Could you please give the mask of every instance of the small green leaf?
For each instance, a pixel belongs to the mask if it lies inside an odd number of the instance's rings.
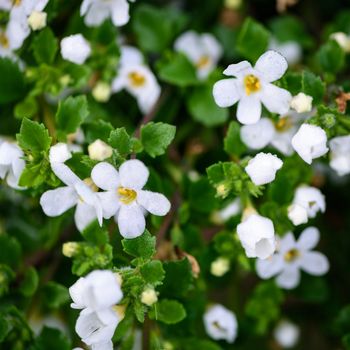
[[[153,260],[141,266],[141,274],[143,278],[144,278],[146,282],[155,286],[161,284],[165,276],[165,272],[162,265],[161,261],[157,260]]]
[[[100,227],[100,226],[97,220],[95,220],[85,228],[81,233],[85,240],[91,243],[96,245],[101,246],[109,242],[109,238],[108,232],[104,227]]]
[[[121,156],[125,156],[130,152],[131,144],[130,136],[129,135],[126,131],[124,127],[120,128],[118,128],[112,131],[109,137],[108,142],[112,147],[116,149]]]
[[[20,261],[21,255],[21,247],[18,241],[15,237],[10,236],[6,234],[0,234],[0,264],[6,264],[13,267],[16,267]]]
[[[241,140],[240,135],[240,126],[237,122],[233,121],[231,122],[230,122],[226,137],[225,136],[224,143],[224,149],[229,155],[233,155],[239,158],[246,150],[247,149],[246,147]]]
[[[133,239],[122,239],[122,243],[124,251],[130,255],[136,257],[140,257],[146,259],[150,259],[156,252],[155,248],[156,238],[153,236],[146,230],[142,235]]]
[[[324,94],[325,94],[325,84],[321,79],[319,76],[317,76],[311,72],[307,71],[303,71],[301,85],[302,83],[302,92],[313,97],[313,104],[317,104],[321,102],[322,102]]]
[[[46,63],[50,64],[54,61],[58,48],[58,41],[55,37],[51,29],[47,27],[38,34],[38,35],[33,38],[32,45],[33,53],[37,63]]]
[[[38,111],[38,104],[35,98],[31,97],[27,97],[26,99],[16,104],[14,111],[16,118],[21,119],[25,117],[30,118],[34,116]]]
[[[24,275],[24,278],[21,284],[19,289],[22,295],[29,297],[33,295],[38,287],[39,279],[37,272],[34,267],[30,266],[26,271]]]
[[[153,158],[160,155],[164,154],[167,148],[173,140],[175,136],[176,131],[176,127],[172,125],[165,123],[159,122],[157,123],[151,122],[141,127],[141,141],[145,151]]]
[[[175,324],[181,322],[186,316],[186,311],[182,304],[175,300],[164,299],[154,305],[149,314],[150,318],[160,321],[166,324]]]
[[[344,51],[335,40],[330,40],[322,46],[317,53],[317,58],[321,68],[323,71],[335,74],[341,70],[344,66],[345,62],[345,53]]]
[[[66,337],[60,330],[52,328],[44,327],[39,336],[35,340],[35,344],[28,349],[31,350],[48,350],[46,349],[55,350],[69,350],[72,348],[70,342]]]
[[[53,309],[57,309],[68,302],[70,299],[69,292],[68,294],[68,289],[64,286],[58,283],[51,281],[49,282],[48,282],[44,288],[44,304],[48,307]]]

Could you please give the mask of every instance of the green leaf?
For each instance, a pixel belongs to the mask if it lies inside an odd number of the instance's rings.
[[[155,286],[161,284],[165,276],[165,272],[162,265],[161,261],[157,260],[153,260],[143,265],[140,270],[141,272],[142,277],[144,278],[146,282]]]
[[[253,62],[257,60],[261,54],[265,52],[268,46],[269,40],[269,33],[266,28],[256,21],[251,18],[247,18],[243,24],[242,28],[238,34],[237,43],[237,50],[245,57]]]
[[[233,121],[231,122],[230,122],[226,137],[225,136],[224,143],[224,149],[229,155],[233,155],[239,158],[246,150],[247,149],[243,142],[241,141],[240,134],[240,126],[237,122]]]
[[[341,70],[344,66],[345,62],[345,51],[341,48],[337,42],[333,40],[329,40],[328,42],[321,46],[321,47],[317,53],[317,58],[319,63],[322,70],[323,71],[335,74]]]
[[[19,289],[22,295],[29,297],[33,295],[37,289],[39,281],[39,278],[37,272],[34,267],[30,266],[26,271],[24,275],[24,278],[21,284]]]
[[[182,304],[175,300],[164,299],[154,305],[151,310],[149,314],[150,318],[160,321],[166,324],[175,324],[181,322],[186,316],[186,311]]]
[[[302,76],[301,84],[302,92],[313,97],[313,103],[314,105],[319,103],[322,102],[326,87],[325,88],[325,83],[323,82],[319,76],[317,76],[311,72],[307,71],[303,71]]]
[[[131,140],[129,135],[124,127],[120,128],[118,128],[112,131],[109,137],[108,142],[114,149],[116,149],[121,156],[125,156],[129,154],[131,147]]]
[[[2,315],[0,314],[0,343],[4,340],[10,331],[11,330],[11,326],[10,326],[8,321],[3,317],[1,317]]]
[[[197,181],[191,184],[189,190],[189,203],[191,208],[199,212],[204,213],[210,213],[217,205],[217,200],[215,197],[215,191],[207,179],[203,177]]]
[[[12,102],[17,100],[21,100],[25,93],[25,85],[24,78],[23,74],[19,68],[17,63],[7,58],[0,57],[0,75],[1,79],[0,90],[0,104],[4,104]]]
[[[39,106],[35,98],[31,97],[27,97],[26,99],[16,104],[14,111],[15,117],[21,119],[24,117],[30,118],[34,116],[38,111]]]
[[[158,63],[159,71],[159,77],[164,81],[177,86],[184,87],[198,84],[198,80],[195,68],[185,55],[181,53],[173,53]]]
[[[103,227],[100,227],[100,226],[97,220],[95,220],[85,228],[81,233],[85,240],[95,245],[100,246],[104,245],[104,244],[108,243],[109,239],[109,235],[107,230]]]
[[[64,286],[58,283],[51,281],[45,285],[44,290],[44,304],[48,307],[53,309],[57,309],[69,302],[70,298],[68,291],[68,289]]]
[[[13,237],[6,234],[0,234],[0,264],[6,264],[13,267],[16,267],[20,261],[21,255],[21,247],[17,239]]]
[[[21,125],[20,133],[16,135],[19,145],[23,150],[35,152],[48,151],[50,147],[52,138],[49,135],[49,133],[44,124],[39,124],[38,122],[32,121],[26,118],[24,118]]]
[[[193,118],[195,120],[203,124],[208,127],[220,125],[226,122],[228,118],[229,113],[227,108],[222,108],[218,107],[214,100],[212,92],[212,86],[203,86],[194,89],[190,95],[187,101],[189,111]]]
[[[136,257],[140,257],[144,259],[149,259],[155,254],[156,250],[155,251],[156,238],[150,234],[148,230],[144,230],[146,231],[140,236],[133,239],[123,239],[122,244],[124,251],[130,255]]]
[[[70,342],[60,330],[52,328],[44,327],[40,334],[36,339],[34,345],[29,350],[69,350],[72,348]]]
[[[173,140],[175,136],[176,131],[176,127],[172,125],[165,123],[159,122],[157,123],[151,122],[141,127],[141,141],[145,151],[153,158],[160,155],[164,154],[167,148]]]
[[[60,102],[58,108],[56,116],[57,127],[58,131],[58,138],[64,142],[67,134],[74,133],[78,128],[85,120],[89,114],[88,103],[85,95],[80,96],[74,97],[70,96],[62,102]]]
[[[32,45],[33,53],[37,63],[46,63],[50,64],[54,61],[58,48],[58,41],[55,37],[51,29],[47,27],[38,34],[38,35],[33,38]]]

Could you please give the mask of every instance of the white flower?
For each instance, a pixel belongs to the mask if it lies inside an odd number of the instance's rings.
[[[220,277],[224,275],[225,273],[229,271],[230,267],[230,262],[227,258],[221,257],[219,257],[211,263],[210,270],[211,274],[215,276]]]
[[[313,98],[312,97],[301,92],[292,98],[292,99],[290,103],[290,107],[296,111],[297,113],[301,113],[310,112],[312,109],[312,102]]]
[[[0,9],[3,10],[7,11],[11,10],[11,9],[13,5],[13,0],[2,0],[0,3]]]
[[[11,10],[11,17],[15,17],[20,16],[23,14],[27,16],[30,16],[34,10],[35,11],[39,12],[43,11],[49,1],[50,0],[21,0],[19,1],[15,1],[15,3]]]
[[[236,317],[234,313],[223,306],[219,304],[215,304],[208,309],[204,314],[203,318],[205,329],[208,335],[215,340],[219,340],[223,339],[232,344],[236,338],[238,325]]]
[[[23,189],[23,187],[20,187],[18,183],[22,173],[25,167],[24,155],[22,150],[17,144],[6,141],[0,142],[0,179],[6,180],[7,184],[11,187],[15,189]]]
[[[31,29],[34,31],[40,30],[46,26],[47,15],[45,12],[33,11],[29,17],[28,18],[28,23]]]
[[[281,320],[278,324],[275,329],[273,334],[275,339],[280,346],[286,348],[290,348],[294,347],[297,343],[299,339],[300,333],[300,329],[295,324],[291,322],[286,320]]]
[[[245,61],[228,66],[224,73],[229,76],[235,76],[235,78],[221,80],[215,83],[213,90],[214,99],[220,107],[228,107],[233,105],[239,101],[237,109],[237,119],[243,124],[254,124],[260,119],[261,113],[261,102],[271,113],[285,114],[289,109],[289,105],[291,98],[291,93],[270,83],[281,78],[288,67],[287,62],[283,56],[271,50],[264,53],[258,60],[253,69],[249,62]]]
[[[281,54],[281,55],[285,57],[289,65],[294,65],[298,63],[301,59],[302,55],[302,49],[299,43],[295,41],[279,42],[275,39],[272,39],[269,44],[269,49],[274,50]]]
[[[321,127],[313,125],[307,124],[302,124],[298,131],[292,139],[292,145],[294,149],[299,155],[306,163],[311,164],[313,159],[317,158],[322,156],[328,152],[327,143],[327,136],[325,132]]]
[[[142,292],[141,297],[141,302],[146,305],[149,306],[151,306],[158,301],[158,299],[156,291],[155,292],[154,288],[147,288]]]
[[[123,295],[118,278],[112,271],[106,270],[96,270],[91,272],[85,277],[80,278],[69,288],[69,292],[73,301],[71,308],[80,309],[88,308],[92,310],[99,310],[108,308],[120,302],[123,296]]]
[[[174,47],[176,51],[181,52],[187,56],[187,57],[193,64],[196,67],[198,79],[203,80],[211,73],[216,66],[219,60],[222,55],[222,48],[220,44],[215,37],[211,34],[207,33],[203,34],[199,34],[193,31],[187,31],[180,36],[175,42]]]
[[[298,187],[296,191],[294,196],[293,203],[302,207],[307,211],[307,216],[310,218],[314,218],[318,211],[325,212],[326,207],[325,198],[321,191],[317,188],[309,186],[303,185]]]
[[[80,10],[80,15],[84,16],[84,20],[86,25],[92,27],[98,26],[104,22],[107,18],[111,18],[112,21],[115,26],[122,26],[126,24],[129,20],[129,4],[127,0],[84,0],[81,5]]]
[[[278,252],[268,259],[264,260],[257,260],[256,267],[257,273],[261,278],[266,279],[276,276],[276,282],[279,287],[286,289],[293,289],[300,283],[300,269],[312,275],[316,275],[317,276],[325,274],[329,268],[329,263],[326,257],[319,252],[311,251],[317,244],[319,240],[319,232],[317,228],[313,227],[309,227],[302,232],[297,242],[291,232],[288,232],[280,241]]]
[[[277,156],[270,153],[266,153],[260,152],[255,157],[250,160],[248,164],[245,168],[245,170],[255,185],[263,185],[271,182],[275,179],[277,170],[281,168],[283,164],[282,160],[277,157]]]
[[[152,108],[160,96],[160,87],[153,73],[142,61],[142,55],[135,53],[135,48],[128,48],[121,47],[121,63],[118,72],[118,74],[112,83],[112,92],[118,92],[125,88],[130,94],[136,98],[140,109],[144,113],[148,113]]]
[[[92,160],[102,161],[112,156],[113,152],[113,151],[112,147],[107,144],[103,141],[99,139],[97,139],[92,143],[88,146],[88,150],[89,156]]]
[[[232,217],[240,213],[242,209],[241,202],[240,198],[236,198],[219,211],[215,212],[214,211],[213,218],[212,218],[214,222],[219,224],[225,222],[231,218]]]
[[[98,82],[95,86],[92,91],[92,94],[96,101],[101,102],[107,102],[109,99],[111,95],[111,89],[110,85],[104,82]]]
[[[349,53],[350,51],[350,37],[343,32],[335,32],[337,33],[332,33],[330,36],[331,39],[335,40],[338,44],[344,51],[344,52]]]
[[[64,59],[77,64],[83,64],[90,55],[91,53],[91,48],[89,42],[80,34],[74,34],[76,35],[71,35],[62,39],[60,44],[61,48],[61,54]]]
[[[297,204],[292,204],[292,205],[288,207],[288,217],[292,222],[295,226],[308,222],[308,213],[306,209],[302,206]]]
[[[265,217],[261,216],[257,214],[252,214],[237,226],[237,233],[248,258],[258,257],[264,259],[272,255],[275,250],[276,245],[275,238],[275,232],[273,222],[269,219]]]
[[[41,196],[40,203],[44,212],[48,216],[53,217],[58,216],[76,205],[75,218],[75,222],[79,231],[83,231],[86,226],[96,219],[98,219],[100,225],[102,225],[102,209],[100,201],[95,192],[96,189],[90,179],[87,179],[83,182],[77,175],[73,173],[71,169],[60,160],[65,159],[65,151],[60,143],[56,146],[51,147],[50,154],[50,162],[52,170],[55,174],[66,186],[47,191]]]
[[[81,311],[76,323],[75,329],[77,334],[81,337],[83,342],[90,346],[91,346],[92,350],[113,350],[113,344],[111,340],[114,334],[116,328],[120,320],[117,313],[111,308],[95,311],[87,308]]]
[[[155,215],[164,216],[170,209],[170,203],[164,195],[150,191],[142,190],[148,180],[149,172],[146,166],[140,161],[135,159],[124,162],[117,171],[111,164],[104,162],[98,164],[93,168],[91,176],[95,184],[107,192],[99,192],[98,195],[101,201],[103,209],[103,216],[107,219],[115,215],[115,219],[118,224],[119,230],[122,236],[126,238],[134,238],[139,236],[145,231],[145,223],[144,212],[145,210]]]
[[[329,143],[330,149],[331,150],[330,155],[331,160],[330,163],[330,167],[336,171],[339,176],[343,176],[350,173],[350,135],[346,136],[341,136],[333,138]]]

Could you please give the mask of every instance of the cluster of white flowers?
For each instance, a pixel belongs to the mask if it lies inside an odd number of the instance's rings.
[[[112,338],[116,328],[123,316],[119,314],[115,306],[120,302],[123,297],[121,286],[121,280],[119,276],[108,270],[96,270],[81,278],[76,283],[69,288],[69,292],[73,302],[71,305],[72,308],[82,310],[76,322],[75,330],[82,340],[85,343],[93,349],[108,350],[113,350]]]
[[[72,156],[66,144],[59,143],[50,148],[50,162],[52,170],[55,174],[66,186],[47,191],[40,197],[40,203],[46,215],[53,217],[58,216],[76,205],[75,220],[77,228],[81,231],[97,218],[101,226],[103,218],[108,219],[114,216],[122,236],[126,238],[134,238],[139,236],[145,231],[145,213],[149,212],[155,215],[164,216],[170,209],[170,203],[164,195],[142,189],[148,180],[149,172],[146,166],[139,160],[128,160],[121,165],[118,172],[111,164],[104,162],[99,163],[92,169],[91,178],[81,180],[64,162]],[[99,188],[106,192],[98,192]]]
[[[258,259],[256,265],[257,274],[263,279],[267,279],[277,275],[276,282],[279,287],[286,289],[292,289],[298,286],[300,279],[300,269],[312,275],[316,275],[317,276],[325,274],[329,268],[329,264],[327,259],[322,253],[311,251],[317,244],[319,240],[319,232],[317,228],[313,227],[309,227],[303,231],[297,242],[294,237],[294,236],[291,232],[287,233],[284,237],[279,240],[278,248],[275,254],[268,259]]]

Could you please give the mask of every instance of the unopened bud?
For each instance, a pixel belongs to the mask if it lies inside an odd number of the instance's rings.
[[[225,7],[226,7],[232,10],[235,10],[241,7],[242,4],[242,0],[225,0]]]
[[[288,207],[288,217],[292,222],[295,226],[308,222],[308,219],[307,210],[303,207],[297,204],[293,204]]]
[[[28,23],[32,30],[35,31],[39,30],[45,27],[46,25],[47,15],[45,12],[33,11],[28,18]]]
[[[74,256],[77,252],[79,248],[79,244],[76,242],[68,242],[63,244],[62,251],[63,255],[70,258]]]
[[[221,257],[220,257],[211,263],[210,271],[212,275],[219,277],[223,276],[225,273],[229,271],[230,266],[230,262],[227,258]]]
[[[310,112],[312,109],[312,102],[313,98],[312,97],[301,92],[292,98],[292,99],[290,103],[290,107],[294,109],[297,113],[301,113]]]
[[[92,91],[92,94],[95,100],[99,102],[107,102],[109,99],[111,95],[111,89],[110,85],[104,82],[98,82],[95,86]]]
[[[99,139],[98,139],[88,146],[88,150],[89,156],[92,160],[102,161],[112,156],[113,152],[113,149],[107,144],[101,140]]]
[[[152,288],[147,288],[142,292],[141,297],[141,302],[146,305],[149,306],[151,306],[158,301],[158,299],[156,291]]]

